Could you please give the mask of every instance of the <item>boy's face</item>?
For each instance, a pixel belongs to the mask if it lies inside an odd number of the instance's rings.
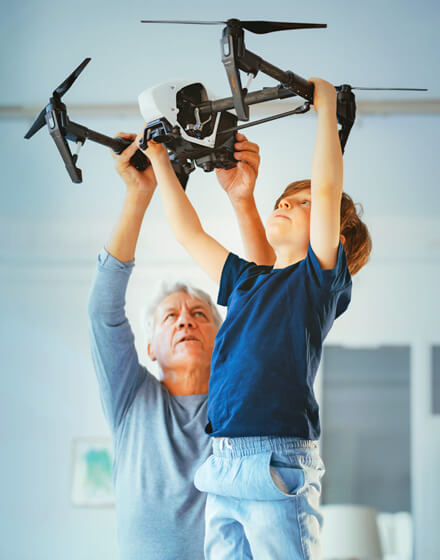
[[[306,255],[310,238],[310,224],[311,194],[310,189],[307,188],[300,191],[285,195],[279,202],[277,207],[269,216],[266,227],[266,234],[269,242],[275,250],[283,247],[289,249],[303,253]]]

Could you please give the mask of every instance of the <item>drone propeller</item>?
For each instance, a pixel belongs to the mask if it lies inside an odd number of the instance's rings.
[[[284,30],[302,29],[321,28],[327,28],[326,24],[303,23],[285,22],[257,21],[243,21],[236,19],[230,19],[226,21],[192,21],[170,20],[141,20],[141,23],[156,23],[202,25],[219,25],[223,24],[236,26],[257,34],[264,34]]]
[[[344,84],[340,86],[336,86],[335,89],[339,91],[343,88],[348,88],[351,90],[360,90],[383,91],[429,91],[425,88],[387,88],[367,87],[349,86],[346,84]]]
[[[63,95],[68,91],[85,67],[89,63],[92,58],[86,58],[53,92],[53,97],[60,100]],[[30,138],[43,127],[46,123],[45,114],[46,116],[46,107],[42,109],[42,110],[28,131],[25,136],[26,140]]]
[[[84,60],[56,89],[53,93],[54,96],[58,96],[60,98],[68,91],[80,74],[91,60],[91,58],[85,58]]]
[[[361,90],[388,91],[429,91],[425,88],[381,88],[361,87],[356,87],[354,86],[350,89],[357,90]]]
[[[29,139],[39,130],[46,124],[45,116],[46,112],[46,108],[43,108],[42,110],[24,137],[25,139]]]

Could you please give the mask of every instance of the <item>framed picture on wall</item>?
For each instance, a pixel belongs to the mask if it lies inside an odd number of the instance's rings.
[[[110,438],[75,438],[72,443],[72,478],[71,497],[72,505],[79,507],[114,507],[114,498],[112,480],[112,447]]]

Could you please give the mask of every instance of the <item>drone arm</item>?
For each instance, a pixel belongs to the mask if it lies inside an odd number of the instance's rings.
[[[51,135],[55,142],[62,157],[69,175],[74,183],[82,183],[82,172],[76,165],[77,156],[72,154],[66,139],[83,144],[87,138],[110,147],[119,149],[126,143],[121,139],[119,141],[96,132],[69,120],[65,114],[54,110],[49,110],[46,114],[46,121]],[[119,151],[122,151],[130,143],[128,143]],[[61,122],[65,119],[65,123]]]
[[[250,51],[246,50],[244,40],[244,32],[238,21],[230,20],[224,29],[221,42],[222,50],[222,61],[225,67],[233,96],[234,104],[238,119],[246,121],[249,120],[249,108],[245,101],[247,90],[242,88],[240,78],[239,69],[255,76],[260,71],[274,78],[290,89],[296,94],[313,103],[313,84],[290,71],[286,72],[276,67]]]
[[[111,148],[119,155],[131,142],[123,138],[111,138],[69,120],[65,104],[61,102],[62,96],[67,92],[91,59],[87,57],[53,93],[48,105],[42,110],[36,120],[26,134],[24,138],[29,139],[41,128],[46,124],[53,139],[62,157],[68,172],[73,182],[82,183],[82,172],[76,165],[78,154],[73,155],[66,140],[70,140],[82,145],[87,138]],[[148,158],[138,149],[129,161],[139,172],[145,170],[149,164]]]
[[[113,138],[97,132],[75,122],[68,120],[66,127],[66,138],[73,141],[84,141],[87,139],[111,148],[116,153],[121,153],[131,142],[128,140],[120,138]]]
[[[221,41],[222,51],[222,59],[227,75],[233,96],[234,104],[238,119],[246,121],[249,120],[249,108],[246,104],[244,99],[247,91],[242,88],[239,70],[239,61],[244,49],[244,34],[242,29],[238,27],[233,29],[228,26],[224,30]]]
[[[351,86],[346,85],[336,87],[338,92],[337,109],[337,114],[338,122],[341,126],[339,133],[340,142],[343,152],[351,129],[355,120],[356,112],[355,98],[351,90]],[[284,84],[271,88],[267,88],[246,94],[245,101],[247,105],[251,105],[273,100],[289,98],[296,95],[291,89],[287,89]],[[226,98],[204,102],[198,106],[199,112],[204,115],[225,111],[234,108],[234,97]],[[304,112],[308,110],[310,102],[306,102],[303,106],[294,110],[278,115],[247,124],[238,126],[224,132],[237,130],[293,114]],[[302,78],[292,73],[294,77],[292,79],[301,85]]]
[[[241,69],[255,74],[259,70],[269,76],[280,82],[284,86],[291,90],[296,94],[310,102],[313,103],[313,97],[314,87],[312,83],[298,75],[290,71],[284,71],[264,60],[260,57],[249,51],[245,50],[241,59],[239,59],[239,65]]]
[[[119,137],[113,138],[87,128],[84,126],[69,120],[68,119],[66,127],[66,138],[73,141],[77,142],[79,141],[83,143],[87,139],[108,147],[112,149],[117,154],[122,153],[131,143],[131,141],[125,138]],[[137,150],[130,160],[133,166],[139,171],[145,170],[150,164],[148,159],[141,150]]]
[[[272,88],[267,88],[249,93],[245,97],[245,101],[246,105],[251,105],[273,100],[290,98],[296,96],[296,94],[280,85]],[[198,107],[200,114],[205,115],[211,115],[209,114],[220,112],[234,108],[234,101],[233,97],[230,97],[221,99],[212,100],[201,103]]]

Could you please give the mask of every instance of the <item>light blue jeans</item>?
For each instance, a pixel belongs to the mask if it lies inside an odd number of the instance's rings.
[[[323,517],[319,512],[319,501],[321,489],[321,478],[325,471],[316,442],[295,438],[273,437],[243,437],[239,438],[213,438],[213,453],[197,470],[194,483],[199,490],[208,493],[206,508],[205,559],[210,560],[319,560],[321,556],[319,535]]]

